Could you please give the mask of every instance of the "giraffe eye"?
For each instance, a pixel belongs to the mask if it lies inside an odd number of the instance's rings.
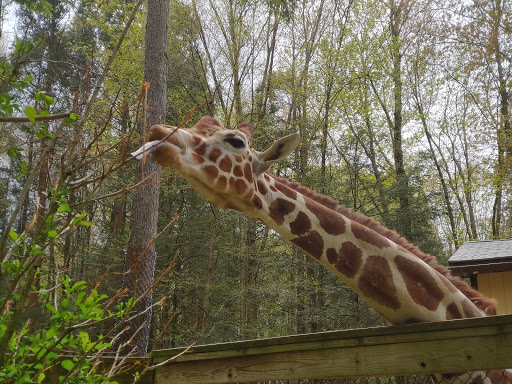
[[[235,148],[240,149],[241,149],[245,148],[245,144],[243,140],[237,137],[228,137],[230,138],[226,138],[224,141],[228,143]]]

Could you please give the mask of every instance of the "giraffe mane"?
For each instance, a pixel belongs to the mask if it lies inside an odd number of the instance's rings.
[[[374,219],[355,211],[340,204],[336,200],[313,191],[299,183],[290,181],[284,178],[270,175],[277,181],[332,210],[337,212],[352,220],[371,229],[392,241],[420,259],[445,277],[460,291],[478,307],[490,316],[496,314],[496,300],[484,296],[479,292],[468,285],[465,281],[458,277],[452,275],[448,267],[441,265],[434,256],[425,253],[394,231],[387,228]]]

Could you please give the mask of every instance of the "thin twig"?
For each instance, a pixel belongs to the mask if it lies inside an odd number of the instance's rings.
[[[50,121],[69,118],[71,114],[71,112],[67,112],[69,113],[64,113],[44,116],[40,116],[34,117],[35,122],[36,121]],[[33,122],[27,117],[6,117],[2,116],[1,118],[0,116],[0,122],[5,123],[14,123]]]
[[[157,368],[170,363],[174,361],[178,358],[187,353],[198,343],[196,342],[194,342],[183,351],[177,355],[174,356],[162,362],[152,366],[146,369],[149,371],[149,370],[153,370]],[[134,384],[136,382],[135,380]]]

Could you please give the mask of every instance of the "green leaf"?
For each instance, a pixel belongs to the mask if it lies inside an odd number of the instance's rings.
[[[44,95],[45,103],[47,107],[54,104],[55,102],[53,97],[46,95]]]
[[[30,122],[35,123],[35,118],[37,117],[37,113],[35,109],[33,107],[27,106],[25,109],[25,113]]]
[[[15,242],[16,242],[16,241],[18,237],[16,233],[17,232],[15,232],[11,229],[9,233],[9,235],[12,241]]]
[[[51,312],[56,314],[57,312],[57,311],[54,306],[49,303],[47,303],[46,306],[47,309]]]
[[[55,238],[58,234],[55,230],[51,230],[47,232],[48,236],[48,237],[53,238]]]
[[[38,131],[34,132],[37,138],[39,139],[43,139],[45,136],[45,135]]]
[[[63,368],[64,368],[69,371],[73,370],[74,364],[71,360],[67,359],[68,360],[63,360],[61,364]]]
[[[7,326],[3,324],[0,324],[0,339],[1,337],[2,339],[5,334],[5,332],[7,328]]]
[[[54,327],[53,327],[49,329],[48,329],[45,334],[45,340],[49,340],[52,339],[58,335],[58,329]]]
[[[35,255],[43,253],[43,252],[38,245],[34,244],[32,245],[31,254],[34,255]]]
[[[38,360],[42,358],[47,351],[47,349],[43,347],[40,351],[38,351],[36,355]]]
[[[77,224],[89,227],[93,225],[92,224],[91,222],[83,221],[79,221],[79,223]]]
[[[86,215],[87,217],[87,213],[83,213],[78,216],[74,218],[71,224],[71,225],[75,225],[81,221]]]
[[[38,377],[38,383],[41,383],[45,378],[45,374],[42,372],[41,372]]]
[[[81,331],[80,333],[79,331],[79,337],[82,344],[82,347],[86,347],[90,342],[90,339],[88,333],[86,332]]]
[[[47,130],[48,129],[43,128],[38,131],[40,132],[36,132],[36,136],[41,139],[45,137],[47,137],[51,140],[55,139],[54,138],[54,135],[50,134]]]
[[[79,304],[81,303],[86,294],[86,293],[82,291],[78,294],[76,299],[76,303]]]
[[[88,284],[84,281],[79,281],[75,283],[74,283],[72,287],[71,288],[70,293],[75,291],[84,289],[86,286]]]
[[[64,204],[60,206],[57,210],[58,213],[65,212],[71,212],[71,209],[69,205],[68,204]]]
[[[22,147],[16,146],[17,147],[10,148],[8,151],[8,156],[13,158],[16,157],[20,156],[23,151],[23,149]]]

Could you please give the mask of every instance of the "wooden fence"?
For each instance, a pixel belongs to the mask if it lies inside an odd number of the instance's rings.
[[[168,384],[230,383],[323,378],[425,374],[439,372],[458,372],[499,368],[512,368],[512,315],[499,316],[473,319],[338,331],[246,341],[196,346],[173,362],[159,367],[147,373],[141,382],[145,384]],[[154,351],[152,364],[158,364],[182,352],[184,348]]]

